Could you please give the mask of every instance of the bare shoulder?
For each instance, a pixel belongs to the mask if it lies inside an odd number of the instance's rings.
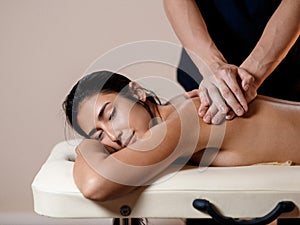
[[[164,119],[165,120],[170,119],[175,117],[173,116],[188,116],[192,118],[195,116],[198,118],[198,109],[200,105],[200,101],[199,97],[195,97],[191,98],[187,97],[183,94],[172,98],[165,104],[161,107],[163,109]]]

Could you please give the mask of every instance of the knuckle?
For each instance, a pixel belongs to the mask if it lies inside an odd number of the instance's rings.
[[[224,104],[220,104],[218,108],[221,115],[227,114],[229,110],[229,108]]]
[[[203,92],[209,89],[209,85],[204,84],[200,84],[199,89],[202,93]]]
[[[222,95],[224,98],[228,98],[229,97],[231,93],[229,89],[222,89],[221,91]]]
[[[209,105],[207,102],[203,101],[201,101],[200,108],[200,109],[204,110],[208,110],[207,109]]]
[[[225,117],[226,116],[222,114],[218,114],[212,119],[212,123],[214,124],[218,124],[222,122],[222,121]]]
[[[226,68],[226,70],[224,72],[224,77],[228,79],[230,79],[232,76],[232,71],[230,69]]]
[[[239,88],[235,86],[235,87],[232,88],[232,92],[235,94],[238,94],[240,92],[240,88]]]
[[[203,101],[201,98],[200,108],[207,108],[209,105],[209,101],[207,99],[203,99]]]
[[[204,106],[207,107],[210,105],[210,101],[206,98],[203,102]]]
[[[224,76],[228,78],[231,78],[232,77],[234,72],[235,72],[233,68],[231,67],[226,67],[225,69],[224,67],[223,74]]]
[[[207,89],[207,90],[210,95],[214,95],[216,92],[216,88],[213,86],[212,86]]]

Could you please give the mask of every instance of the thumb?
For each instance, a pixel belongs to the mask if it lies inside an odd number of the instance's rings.
[[[257,93],[257,92],[256,88],[252,85],[252,87],[251,85],[247,92],[245,92],[245,96],[246,100],[248,103],[251,102],[255,97],[256,99]]]
[[[249,90],[250,87],[255,81],[254,75],[253,77],[249,72],[242,68],[238,68],[238,74],[242,82],[241,83],[242,87],[245,92]]]
[[[185,92],[185,96],[188,98],[198,97],[199,95],[199,89],[194,89],[194,90],[187,92]]]

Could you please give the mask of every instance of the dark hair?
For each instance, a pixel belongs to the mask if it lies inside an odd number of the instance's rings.
[[[133,101],[143,105],[150,115],[152,119],[154,116],[147,102],[151,102],[156,106],[159,104],[161,104],[157,96],[152,92],[145,89],[147,95],[146,98],[146,102],[141,101],[133,97],[131,93],[130,94],[129,84],[131,80],[124,76],[120,74],[108,71],[98,71],[85,76],[78,81],[73,87],[70,92],[66,97],[62,105],[63,109],[65,113],[68,124],[75,129],[76,132],[85,137],[89,138],[87,134],[82,130],[78,124],[77,120],[77,116],[80,103],[87,98],[99,93],[118,93],[123,96]]]

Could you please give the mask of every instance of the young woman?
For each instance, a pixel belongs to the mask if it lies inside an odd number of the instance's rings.
[[[62,104],[69,124],[84,138],[76,149],[77,157],[74,166],[74,178],[78,187],[85,197],[96,200],[103,201],[115,198],[125,194],[140,186],[149,184],[163,171],[169,168],[181,159],[181,166],[187,162],[200,163],[205,154],[213,149],[217,149],[218,153],[209,162],[209,166],[241,166],[259,163],[291,161],[295,164],[300,164],[300,103],[286,101],[259,96],[250,104],[249,109],[245,116],[236,118],[221,125],[208,125],[198,118],[197,110],[200,104],[199,98],[187,98],[180,96],[165,104],[160,104],[155,95],[122,75],[106,71],[99,71],[83,77],[73,88]]]

